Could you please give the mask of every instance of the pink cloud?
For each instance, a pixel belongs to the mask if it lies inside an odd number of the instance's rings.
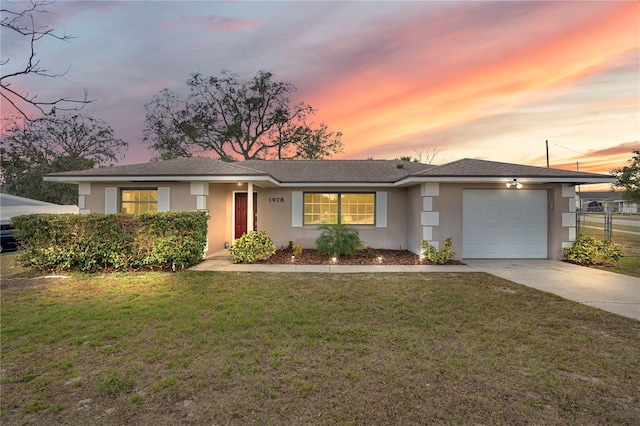
[[[631,157],[633,149],[640,149],[640,141],[623,143],[608,148],[596,150],[591,150],[587,153],[583,154],[576,153],[563,162],[551,162],[551,167],[568,170],[576,170],[578,167],[580,171],[587,172],[607,174],[615,168],[624,166]],[[544,164],[545,160],[545,156],[540,156],[534,159],[534,163],[540,164]]]
[[[131,93],[132,97],[146,100],[151,98],[155,94],[159,92],[164,89],[172,86],[174,82],[172,80],[164,79],[159,80],[149,81],[142,84],[136,86],[132,88]]]
[[[196,22],[197,26],[210,32],[225,33],[236,32],[251,28],[258,27],[264,24],[264,21],[256,19],[241,19],[225,17],[214,15],[210,15]]]
[[[590,151],[589,155],[598,156],[615,156],[626,155],[631,159],[631,151],[640,149],[640,141],[636,141],[634,142],[630,142],[619,144],[619,145],[603,149],[592,151]]]
[[[185,18],[175,21],[160,21],[159,23],[162,28],[168,30],[172,30],[193,27],[209,32],[218,33],[233,33],[264,25],[264,20],[254,19],[243,19],[227,17],[215,15],[211,15],[195,20]]]
[[[316,96],[313,104],[319,108],[319,118],[345,133],[345,141],[351,134],[358,135],[358,140],[350,140],[345,154],[349,155],[388,141],[406,139],[422,133],[458,125],[503,112],[527,103],[542,90],[560,85],[569,86],[578,80],[603,69],[612,58],[640,48],[637,38],[637,19],[638,5],[634,3],[596,4],[570,22],[565,4],[546,6],[533,17],[545,22],[547,31],[536,31],[540,24],[533,22],[522,28],[512,26],[510,33],[500,35],[489,29],[489,36],[480,28],[470,28],[424,45],[416,56],[407,52],[377,63],[370,59],[366,49],[361,54],[368,66],[354,67],[354,73],[346,73]],[[409,26],[387,36],[415,40],[425,33],[417,27]],[[478,31],[476,44],[468,44],[472,31]],[[463,36],[466,47],[457,46],[455,39]],[[448,54],[452,49],[456,53],[454,65]],[[439,61],[437,50],[448,53]],[[558,17],[553,12],[555,7],[561,8]],[[479,48],[478,44],[494,47],[489,49]],[[385,54],[386,45],[382,45],[381,54]],[[410,65],[400,68],[397,63]],[[555,15],[555,23],[548,21]]]

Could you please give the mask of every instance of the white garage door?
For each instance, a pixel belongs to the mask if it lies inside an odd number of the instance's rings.
[[[543,190],[463,190],[463,258],[547,258],[547,193]]]

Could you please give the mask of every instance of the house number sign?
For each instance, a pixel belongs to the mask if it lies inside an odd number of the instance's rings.
[[[285,201],[284,197],[269,197],[268,201],[270,202],[268,203],[281,203],[285,202]]]

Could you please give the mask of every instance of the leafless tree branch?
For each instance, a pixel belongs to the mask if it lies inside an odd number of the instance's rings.
[[[83,98],[63,97],[52,100],[40,101],[37,95],[33,95],[28,92],[22,93],[11,88],[11,80],[19,77],[32,76],[51,78],[63,78],[68,74],[70,67],[62,73],[56,73],[41,66],[40,61],[35,59],[36,55],[36,42],[44,38],[52,38],[67,42],[74,37],[65,33],[59,34],[53,28],[46,26],[37,26],[35,15],[41,13],[48,13],[45,8],[55,2],[48,0],[31,0],[25,8],[13,10],[5,7],[0,8],[0,27],[6,31],[11,31],[29,38],[29,54],[24,66],[15,71],[0,75],[0,94],[19,114],[27,120],[31,119],[26,108],[34,107],[44,115],[55,114],[56,110],[61,111],[77,111],[95,100],[89,99],[85,88]],[[0,60],[3,71],[10,62],[10,58]]]

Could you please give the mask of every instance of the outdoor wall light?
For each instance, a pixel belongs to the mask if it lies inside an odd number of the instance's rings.
[[[515,177],[512,182],[507,182],[506,185],[507,188],[512,188],[510,187],[515,186],[516,189],[522,189],[523,185],[522,183],[518,182],[518,181]]]

